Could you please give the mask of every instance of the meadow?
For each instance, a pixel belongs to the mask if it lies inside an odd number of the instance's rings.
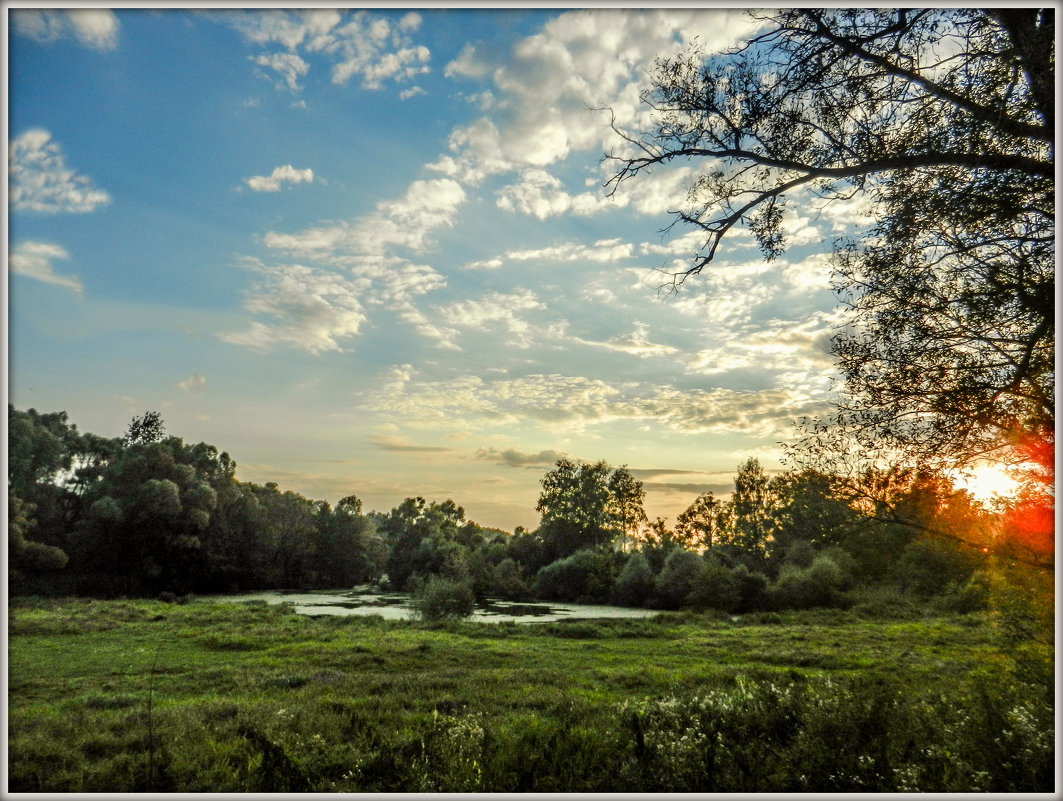
[[[937,791],[1050,792],[1054,782],[1053,646],[1013,643],[989,613],[934,614],[912,608],[753,613],[735,620],[724,614],[669,613],[652,619],[585,621],[534,624],[390,621],[377,617],[308,617],[266,604],[15,598],[9,603],[9,790],[17,792],[328,792]]]

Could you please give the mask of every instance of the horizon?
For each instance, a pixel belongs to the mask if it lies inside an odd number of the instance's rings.
[[[697,37],[712,52],[731,47],[756,30],[742,11],[720,9],[244,11],[12,9],[9,15],[9,401],[18,408],[65,412],[80,431],[120,437],[132,417],[157,409],[171,435],[212,444],[237,461],[237,477],[331,502],[354,493],[369,510],[386,511],[410,496],[456,501],[477,524],[498,529],[535,528],[539,480],[559,458],[624,465],[645,484],[647,514],[672,519],[705,490],[726,498],[739,463],[756,456],[769,474],[783,470],[780,447],[796,418],[828,412],[834,367],[827,343],[841,316],[829,282],[831,242],[866,222],[858,201],[818,208],[805,201],[787,205],[788,251],[767,263],[747,230],[733,231],[713,264],[674,293],[659,290],[701,244],[691,229],[665,229],[703,164],[679,163],[607,194],[612,168],[601,156],[620,144],[608,121],[634,131],[649,110],[636,99],[655,58],[678,54]]]

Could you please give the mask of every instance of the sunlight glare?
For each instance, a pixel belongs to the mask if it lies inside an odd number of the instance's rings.
[[[1005,467],[998,465],[979,465],[971,470],[968,475],[958,475],[955,480],[955,486],[959,489],[965,489],[978,500],[984,502],[990,501],[994,496],[1009,497],[1016,495],[1021,484],[1010,476]]]

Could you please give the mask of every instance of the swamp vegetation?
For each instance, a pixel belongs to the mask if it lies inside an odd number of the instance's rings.
[[[654,619],[562,622],[540,624],[392,621],[377,617],[307,617],[281,604],[13,598],[9,612],[9,790],[19,792],[520,791],[1050,791],[1054,780],[1052,645],[1024,635],[1002,613],[930,614],[913,606],[867,601],[852,608],[753,613],[736,619],[719,613],[666,613]]]

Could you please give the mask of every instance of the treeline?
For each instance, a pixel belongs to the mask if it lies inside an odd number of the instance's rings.
[[[373,581],[396,590],[430,591],[439,610],[460,615],[479,597],[596,602],[665,609],[713,608],[732,612],[851,604],[854,594],[876,586],[919,597],[945,596],[963,607],[983,604],[989,561],[1001,557],[1025,562],[1051,559],[1051,518],[1036,539],[1020,537],[1030,518],[1018,508],[990,513],[937,472],[913,470],[872,471],[849,481],[809,471],[769,477],[754,458],[739,467],[728,501],[703,493],[669,527],[664,519],[646,520],[643,485],[626,468],[561,460],[541,480],[539,528],[508,533],[474,524],[455,502],[410,497],[388,512],[365,512],[354,494],[332,506],[277,487],[236,480],[234,460],[213,446],[166,435],[160,416],[152,411],[132,421],[124,438],[111,439],[80,433],[64,414],[9,409],[9,581],[12,594],[51,593],[104,596],[208,593],[277,588],[339,588]]]

